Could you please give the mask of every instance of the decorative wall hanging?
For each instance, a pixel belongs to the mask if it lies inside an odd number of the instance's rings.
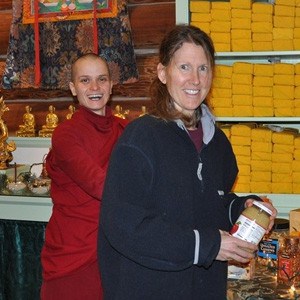
[[[131,33],[131,30],[126,0],[116,0],[117,6],[117,13],[116,17],[87,19],[79,20],[67,20],[52,22],[36,22],[33,24],[23,24],[23,0],[12,0],[13,8],[13,14],[7,58],[3,76],[2,87],[6,89],[17,88],[27,88],[56,89],[69,90],[70,72],[71,66],[75,59],[87,52],[93,52],[106,59],[108,63],[112,76],[113,82],[121,84],[128,83],[132,83],[138,81],[138,73]],[[40,70],[41,80],[37,85],[36,83],[36,69]],[[38,48],[35,41],[37,31],[39,35],[39,39]],[[95,51],[95,40],[97,40],[97,44],[98,51]],[[97,34],[97,39],[95,37],[95,31]],[[41,65],[37,68],[37,63]]]
[[[68,20],[89,19],[93,18],[94,3],[96,6],[96,11],[97,9],[96,17],[100,18],[116,17],[117,13],[117,0],[51,0],[24,0],[23,13],[23,23],[34,23],[35,19],[35,1],[38,1],[39,22],[56,21]]]

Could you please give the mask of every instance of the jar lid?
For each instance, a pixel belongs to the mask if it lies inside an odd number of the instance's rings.
[[[289,228],[289,220],[287,219],[279,218],[275,218],[273,228],[271,229],[276,230],[288,230]]]
[[[262,204],[262,202],[254,200],[253,203],[253,204],[266,212],[270,215],[272,215],[272,211],[268,208]]]

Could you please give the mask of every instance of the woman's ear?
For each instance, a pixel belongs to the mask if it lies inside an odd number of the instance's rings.
[[[69,87],[73,96],[77,96],[76,90],[73,82],[69,82]]]
[[[157,74],[160,81],[164,84],[166,84],[166,67],[164,66],[160,63],[157,66]]]

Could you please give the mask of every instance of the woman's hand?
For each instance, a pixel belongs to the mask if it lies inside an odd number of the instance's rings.
[[[235,261],[241,263],[246,263],[250,261],[250,259],[255,257],[255,254],[257,250],[257,246],[253,244],[243,240],[237,238],[232,236],[227,232],[220,230],[221,240],[221,244],[219,252],[216,258],[216,260],[225,261]]]

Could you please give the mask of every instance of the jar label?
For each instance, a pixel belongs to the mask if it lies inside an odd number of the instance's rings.
[[[240,215],[238,219],[232,228],[230,232],[233,236],[244,240],[257,245],[260,241],[266,232],[264,228],[257,224],[255,221],[248,218],[243,215]]]

